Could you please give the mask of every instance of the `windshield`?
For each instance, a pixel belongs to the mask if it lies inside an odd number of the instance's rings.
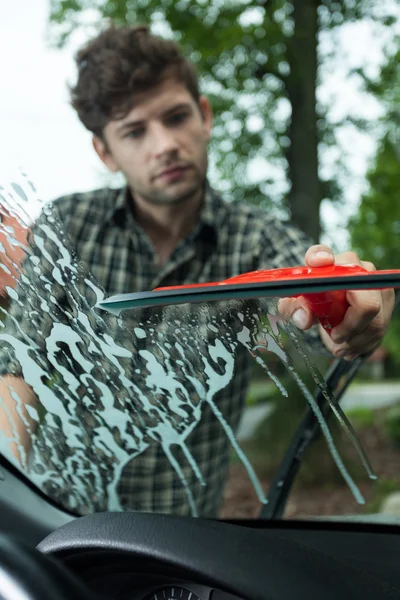
[[[398,194],[399,187],[400,15],[397,3],[315,1],[307,9],[292,0],[247,0],[76,2],[19,0],[2,9],[0,51],[5,56],[0,117],[3,143],[0,150],[0,468],[9,468],[62,509],[76,516],[103,511],[140,511],[224,519],[365,519],[395,522],[400,511],[400,444],[399,321],[388,289],[378,293],[387,303],[374,316],[378,287],[361,297],[330,282],[322,292],[332,291],[329,320],[315,299],[307,328],[300,310],[289,315],[283,308],[311,300],[305,275],[302,288],[254,295],[244,288],[247,273],[307,266],[311,269],[360,268],[365,272],[400,269]],[[208,294],[192,303],[183,296],[175,303],[137,303],[113,312],[105,301],[124,294],[151,294],[155,288],[220,283],[230,296]],[[340,344],[358,350],[342,359],[333,352],[332,329],[344,321],[348,329]],[[318,240],[323,255],[310,267],[310,250]],[[232,289],[225,282],[237,277]]]
[[[286,509],[283,502],[277,513],[284,518],[375,514],[386,490],[396,490],[398,450],[396,439],[398,383],[386,385],[371,378],[352,386],[339,405],[335,398],[346,376],[327,386],[325,377],[334,361],[323,345],[315,327],[305,334],[283,319],[278,309],[279,297],[240,299],[240,285],[234,299],[128,309],[115,316],[99,307],[107,296],[85,264],[74,256],[54,208],[46,205],[35,225],[28,228],[24,216],[23,180],[7,189],[9,213],[2,223],[3,268],[7,275],[8,300],[1,309],[2,428],[1,452],[41,490],[64,509],[80,515],[96,512],[129,510],[209,517],[246,518],[270,515],[271,497],[291,482],[290,473],[279,468],[300,430],[306,443],[311,430],[301,426],[308,409],[316,434],[305,455]],[[363,373],[378,369],[371,359]]]

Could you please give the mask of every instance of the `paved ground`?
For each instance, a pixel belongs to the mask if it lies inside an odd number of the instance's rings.
[[[395,383],[383,382],[381,383],[375,383],[352,386],[350,388],[345,394],[341,403],[341,406],[346,410],[356,407],[381,408],[395,404],[396,402],[400,402],[400,383]]]

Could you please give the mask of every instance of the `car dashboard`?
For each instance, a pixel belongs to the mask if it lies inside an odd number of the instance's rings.
[[[67,566],[74,572],[99,599],[110,600],[245,600],[240,597],[201,583],[183,578],[178,569],[176,569],[147,561],[133,560],[130,556],[104,552],[105,553],[84,556],[80,555],[67,562]]]

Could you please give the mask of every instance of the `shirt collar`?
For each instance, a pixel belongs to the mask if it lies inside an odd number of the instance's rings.
[[[133,216],[133,212],[130,205],[131,199],[130,191],[127,185],[122,188],[115,190],[115,194],[110,212],[108,216],[110,221],[112,218],[116,224],[123,229],[129,225],[130,226],[136,222]]]
[[[130,195],[129,188],[126,186],[116,191],[117,193],[114,201],[113,212],[116,217],[119,213],[123,213],[124,219],[126,219],[127,212],[132,213],[131,209],[129,205],[130,199]]]
[[[216,237],[218,237],[218,231],[224,219],[225,213],[225,204],[221,197],[213,190],[207,180],[206,184],[203,204],[200,212],[199,219],[200,224],[204,226],[205,225],[214,230]]]

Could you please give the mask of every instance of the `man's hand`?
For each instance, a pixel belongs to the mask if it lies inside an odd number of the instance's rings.
[[[31,418],[26,408],[29,405],[36,409],[38,405],[38,400],[32,389],[22,378],[9,375],[5,375],[0,378],[0,436],[5,445],[7,438],[10,440],[16,439],[20,443],[13,441],[9,444],[8,451],[6,445],[2,446],[2,452],[10,451],[26,472],[28,468],[27,458],[31,448],[31,435],[35,430],[38,423]],[[15,394],[20,398],[21,405],[18,410]]]
[[[320,326],[321,337],[328,350],[336,357],[345,359],[349,361],[362,354],[370,353],[378,347],[389,325],[394,306],[394,292],[392,288],[382,290],[369,290],[347,291],[346,296],[349,307],[342,322],[331,330],[331,336]],[[371,272],[376,270],[372,263],[359,260],[356,253],[350,251],[335,256],[328,246],[320,245],[315,245],[310,247],[305,256],[305,265],[312,267],[322,267],[334,264],[339,265],[357,264]],[[286,320],[291,320],[299,329],[306,330],[318,322],[316,318],[301,296],[297,298],[284,298],[279,303],[279,311]]]

